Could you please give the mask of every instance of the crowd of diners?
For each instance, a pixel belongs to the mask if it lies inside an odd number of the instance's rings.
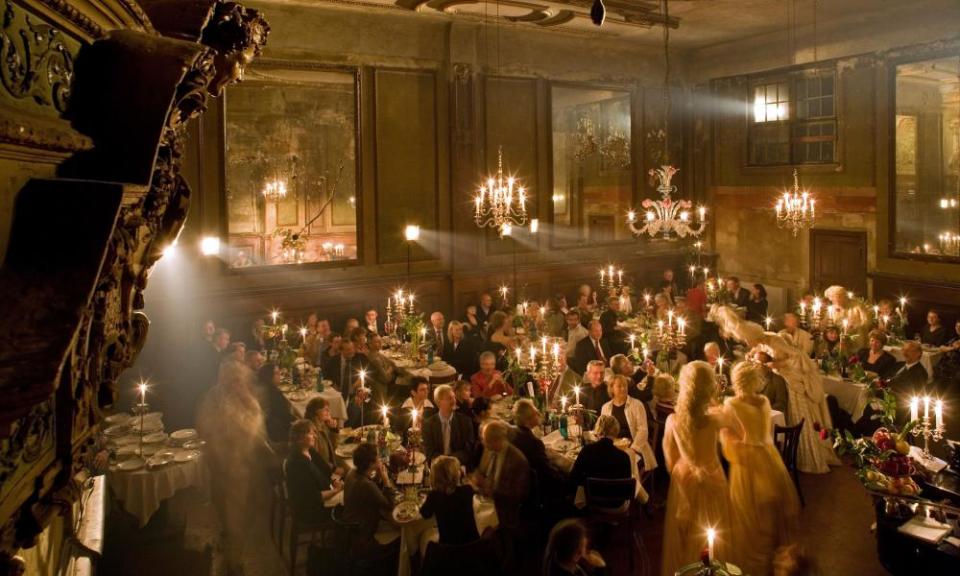
[[[396,491],[377,446],[361,442],[348,462],[336,454],[341,428],[376,421],[381,402],[400,407],[391,422],[394,432],[404,437],[411,429],[419,429],[428,465],[431,490],[421,508],[422,517],[437,517],[440,543],[455,546],[491,537],[504,570],[515,573],[576,574],[603,572],[602,561],[590,548],[585,513],[574,505],[574,494],[590,479],[648,478],[664,457],[655,440],[655,424],[673,412],[679,388],[672,374],[688,361],[700,358],[729,382],[735,343],[722,337],[707,316],[707,293],[703,280],[696,281],[680,296],[671,270],[665,270],[658,288],[642,295],[625,290],[618,298],[581,286],[570,305],[564,293],[542,301],[529,300],[524,307],[498,307],[489,292],[465,307],[459,319],[449,320],[443,310],[429,313],[425,338],[432,354],[454,367],[458,375],[453,383],[433,386],[424,378],[402,376],[383,352],[387,337],[379,311],[371,308],[334,330],[329,320],[310,313],[303,320],[305,329],[299,354],[342,394],[349,412],[346,422],[333,418],[325,398],[312,398],[302,419],[296,420],[279,389],[281,371],[267,359],[262,319],[256,321],[247,337],[238,338],[209,320],[203,327],[204,346],[197,364],[223,381],[225,363],[245,368],[250,400],[245,407],[258,413],[273,453],[281,455],[289,501],[297,516],[319,522],[329,518],[334,506],[343,506],[343,517],[357,523],[350,554],[372,574],[395,571],[400,541],[381,542],[374,536],[391,519]],[[596,441],[585,446],[567,471],[556,465],[538,434],[544,415],[529,398],[514,403],[511,424],[492,416],[492,405],[506,396],[527,394],[521,382],[512,381],[506,370],[509,353],[521,344],[515,327],[523,327],[524,338],[555,337],[565,343],[558,375],[546,392],[547,406],[555,407],[580,386],[582,406],[598,415],[593,426]],[[682,349],[671,351],[666,371],[650,360],[636,361],[626,333],[617,326],[627,311],[645,309],[657,319],[672,312],[688,319],[688,341]],[[888,333],[876,328],[856,354],[866,368],[895,381],[926,382],[917,341],[904,342],[905,363],[898,363],[883,349]],[[772,409],[787,412],[787,386],[762,348],[747,351],[758,372],[757,394],[765,396]],[[766,290],[758,283],[745,289],[734,276],[725,279],[729,303],[742,308],[747,319],[763,323],[767,318]],[[951,338],[932,309],[920,340],[948,351],[943,366],[955,366],[960,355],[960,320]],[[813,358],[821,354],[795,312],[782,317],[780,335]],[[474,493],[492,498],[500,524],[492,534],[478,534],[472,507]],[[829,329],[816,345],[828,349],[837,341]],[[636,471],[628,454],[613,443],[624,442],[635,455]],[[365,387],[357,379],[361,370],[366,374]],[[226,372],[236,378],[240,370]]]

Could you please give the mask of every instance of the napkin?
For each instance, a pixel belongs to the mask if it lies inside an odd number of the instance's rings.
[[[910,448],[909,455],[914,461],[933,473],[938,473],[948,466],[946,462],[932,455],[928,458],[924,458],[922,450],[916,446],[911,446]]]
[[[953,531],[949,525],[925,516],[916,516],[899,527],[897,531],[930,543],[937,543]]]

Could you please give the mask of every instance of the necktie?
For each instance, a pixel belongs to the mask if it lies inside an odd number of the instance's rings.
[[[444,346],[442,331],[442,330],[437,329],[439,330],[436,330],[436,337],[438,345],[438,350],[442,350]]]
[[[441,418],[442,427],[443,445],[443,451],[444,455],[449,455],[451,451],[450,423],[448,419]]]
[[[593,340],[594,346],[598,361],[599,360],[605,361],[605,357],[604,356],[598,340]]]

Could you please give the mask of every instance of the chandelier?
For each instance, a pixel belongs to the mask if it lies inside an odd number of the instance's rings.
[[[281,179],[274,179],[266,182],[264,187],[262,193],[266,200],[271,201],[278,201],[286,197],[287,193],[287,186],[285,181]]]
[[[652,238],[661,235],[666,240],[671,240],[674,234],[682,238],[689,236],[699,237],[705,229],[707,222],[705,208],[701,206],[697,210],[698,217],[695,224],[691,217],[692,202],[688,200],[672,200],[672,193],[676,191],[676,186],[672,185],[671,180],[678,170],[671,165],[665,165],[658,169],[652,169],[648,172],[651,176],[656,175],[659,181],[657,189],[661,196],[659,200],[644,199],[642,206],[645,210],[645,216],[642,223],[638,222],[636,212],[632,210],[628,212],[627,223],[632,233],[638,237],[646,234]]]
[[[498,149],[498,166],[496,176],[488,178],[480,187],[475,198],[475,223],[482,228],[488,227],[495,228],[502,234],[514,226],[523,226],[527,221],[526,200],[526,189],[512,176],[506,177],[503,172],[502,147]]]
[[[813,228],[815,219],[815,201],[807,190],[801,191],[799,187],[797,170],[794,169],[793,174],[794,182],[792,190],[784,192],[782,196],[777,202],[775,206],[778,227],[783,228],[789,228],[795,238],[799,231],[805,228]]]

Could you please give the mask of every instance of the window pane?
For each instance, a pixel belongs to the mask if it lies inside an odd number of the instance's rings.
[[[960,195],[960,96],[957,79],[960,68],[960,58],[953,57],[901,64],[896,69],[896,103],[894,139],[895,189],[894,193],[895,219],[895,252],[960,257],[960,217],[957,206]]]
[[[626,223],[626,214],[632,207],[633,194],[632,190],[633,172],[632,153],[631,101],[629,92],[586,88],[552,87],[553,175],[553,244],[569,244],[588,241],[595,242],[630,239],[631,235]],[[760,97],[762,87],[755,93]]]
[[[356,135],[357,123],[355,76],[352,72],[270,69],[268,81],[249,78],[243,83],[226,89],[225,173],[228,246],[223,256],[231,267],[240,267],[351,259],[357,258]]]

